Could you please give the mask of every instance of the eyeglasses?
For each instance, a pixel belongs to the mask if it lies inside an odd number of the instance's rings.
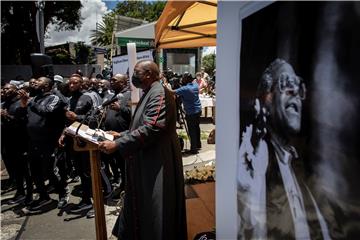
[[[278,86],[281,93],[293,94],[294,95],[298,94],[300,97],[303,101],[306,97],[306,89],[305,84],[302,78],[297,76],[291,76],[287,73],[281,73],[278,79]]]

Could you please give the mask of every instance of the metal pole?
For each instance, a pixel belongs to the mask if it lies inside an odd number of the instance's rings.
[[[114,48],[115,32],[117,31],[117,27],[118,19],[116,14],[114,17],[113,33],[112,31],[111,47],[110,58],[111,64],[112,62],[112,60]]]
[[[36,4],[36,5],[38,9],[39,17],[38,24],[39,34],[40,52],[44,54],[45,53],[44,40],[44,11],[43,11],[45,6],[45,2],[43,1],[38,1]]]

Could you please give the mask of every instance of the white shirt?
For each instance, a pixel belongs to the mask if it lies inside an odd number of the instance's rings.
[[[245,232],[249,229],[253,230],[251,238],[256,239],[267,239],[266,196],[266,173],[268,170],[269,155],[268,144],[262,138],[259,142],[257,146],[252,146],[251,139],[251,135],[254,127],[250,124],[242,134],[242,141],[239,151],[239,157],[237,177],[238,189],[238,201],[239,225],[238,234],[239,238],[244,238]],[[273,133],[271,143],[274,147],[277,162],[288,200],[294,224],[295,234],[295,239],[311,239],[309,229],[310,227],[307,222],[303,198],[297,179],[291,166],[291,162],[293,157],[297,158],[297,154],[294,147],[289,146],[287,147]],[[306,187],[316,211],[317,216],[321,227],[322,235],[324,239],[330,239],[329,231],[326,223],[309,189]]]
[[[295,239],[311,239],[310,234],[309,227],[307,221],[303,198],[298,183],[291,166],[292,155],[273,139],[272,140],[272,144],[274,145],[275,153],[277,161],[280,171],[282,179],[287,196],[291,212],[294,223],[295,233]]]

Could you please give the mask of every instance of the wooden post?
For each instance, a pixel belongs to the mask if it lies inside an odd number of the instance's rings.
[[[99,150],[90,150],[91,177],[92,181],[92,190],[93,198],[95,213],[96,238],[98,240],[106,240],[107,238],[107,230],[106,226],[104,206],[102,190],[101,184],[100,167],[100,154]]]

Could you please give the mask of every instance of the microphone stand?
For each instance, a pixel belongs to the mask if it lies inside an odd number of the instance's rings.
[[[85,147],[86,145],[86,143],[82,141],[78,138],[78,132],[80,128],[84,123],[88,117],[92,114],[92,109],[88,111],[83,119],[80,123],[75,132],[75,137],[74,137],[77,142],[78,147]]]

